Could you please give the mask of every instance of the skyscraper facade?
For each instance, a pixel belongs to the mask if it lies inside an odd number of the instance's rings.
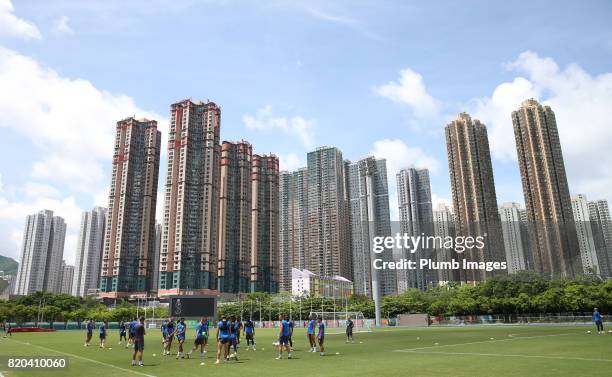
[[[591,226],[600,269],[601,276],[605,278],[612,278],[612,221],[610,217],[609,207],[607,200],[596,200],[588,202],[590,221]]]
[[[434,236],[431,190],[428,169],[407,168],[401,170],[396,174],[400,225],[400,233],[414,236]],[[437,271],[418,268],[414,270],[403,269],[399,271],[398,288],[400,293],[410,288],[426,289],[429,284],[437,284]],[[414,253],[404,248],[402,258],[417,262],[422,258],[436,259],[436,254],[434,250],[422,249]]]
[[[486,126],[478,120],[472,120],[467,113],[460,113],[457,118],[446,126],[445,131],[450,176],[457,235],[479,237],[485,237],[485,247],[468,249],[460,256],[472,262],[486,262],[505,261],[505,255],[492,168],[491,158]],[[484,280],[498,272],[486,272],[480,269],[461,269],[460,274],[461,281],[475,281]]]
[[[568,185],[555,114],[549,106],[541,106],[534,98],[523,101],[520,108],[512,113],[512,117],[518,158],[529,225],[531,251],[535,271],[550,276],[573,276],[582,272],[580,249],[577,240]]]
[[[571,198],[571,202],[578,243],[579,247],[583,271],[586,274],[593,274],[600,275],[601,273],[591,226],[590,213],[586,196],[582,194],[579,194]]]
[[[442,239],[455,236],[455,223],[454,216],[450,207],[440,203],[433,211],[433,219],[434,235]],[[439,269],[437,272],[437,281],[439,285],[445,285],[452,281],[459,281],[458,271],[447,269]],[[436,260],[439,262],[451,262],[455,257],[452,250],[450,250],[438,244],[435,250]]]
[[[75,266],[67,265],[64,261],[62,264],[62,272],[61,293],[68,294],[72,294],[72,287],[74,279]]]
[[[157,291],[159,287],[159,275],[160,259],[161,249],[162,231],[163,227],[160,223],[156,223],[155,228],[155,241],[154,246],[153,265],[151,289],[153,291]]]
[[[82,212],[78,242],[76,251],[75,262],[71,294],[75,296],[82,297],[86,296],[89,292],[95,292],[98,287],[103,249],[107,209],[100,207],[96,207],[89,211]]]
[[[188,99],[171,105],[171,112],[168,139],[168,164],[166,181],[164,213],[159,268],[159,296],[188,292],[206,293],[216,287],[217,244],[218,226],[220,135],[220,108],[213,102],[193,102]]]
[[[307,154],[308,211],[307,220],[307,243],[306,268],[317,275],[330,277],[337,275],[350,279],[352,275],[352,267],[350,245],[349,223],[344,161],[340,150],[333,147],[321,147]]]
[[[217,287],[219,291],[229,293],[249,292],[251,287],[251,257],[252,191],[252,146],[247,142],[225,142],[221,146],[221,157],[219,215],[219,229],[217,262]]]
[[[252,203],[251,220],[250,291],[275,293],[279,291],[279,158],[274,155],[253,155],[252,162],[251,184],[252,192],[251,205]]]
[[[279,282],[281,291],[290,292],[292,289],[292,274],[291,269],[296,268],[300,270],[306,269],[307,226],[308,214],[308,199],[307,168],[302,168],[292,172],[281,172],[279,188],[280,194],[280,221],[279,272]]]
[[[373,243],[374,237],[381,236],[386,237],[391,235],[388,184],[387,179],[386,160],[373,157],[367,157],[358,161],[347,163],[346,167],[349,204],[350,234],[350,241],[353,276],[349,277],[353,280],[355,293],[361,295],[372,297],[376,294],[385,295],[397,293],[397,285],[396,274],[394,270],[377,270],[372,267],[375,259],[389,261],[393,259],[392,250],[387,250],[380,254],[373,253]]]
[[[157,122],[153,120],[138,120],[132,117],[117,122],[107,220],[105,233],[100,282],[100,296],[112,298],[134,294],[146,294],[151,286],[152,257],[155,240],[155,217],[159,169],[161,133],[157,129]]]
[[[507,263],[508,273],[517,273],[515,272],[526,270],[527,267],[524,249],[521,219],[520,208],[518,203],[503,203],[499,210],[501,220],[503,237]]]
[[[53,211],[43,210],[35,214],[27,216],[24,230],[20,261],[15,288],[15,295],[25,295],[40,291],[55,293],[60,293],[61,289],[62,266],[66,228],[65,219],[53,215]]]

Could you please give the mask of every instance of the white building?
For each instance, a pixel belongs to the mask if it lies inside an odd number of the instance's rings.
[[[24,295],[40,291],[59,293],[61,289],[61,265],[63,258],[66,225],[64,219],[58,216],[53,216],[53,211],[43,210],[35,214],[27,216],[24,231],[20,262],[15,289],[15,294]]]
[[[300,270],[292,267],[292,296],[304,296],[330,298],[348,298],[354,294],[353,283],[349,280],[340,276],[326,277],[319,276],[308,270]]]
[[[583,268],[585,273],[593,271],[597,274],[601,274],[599,266],[594,240],[590,223],[590,217],[588,203],[585,195],[579,194],[571,198],[573,214],[578,238],[578,241]]]
[[[502,229],[506,258],[508,265],[508,273],[515,273],[526,269],[525,255],[524,246],[522,241],[521,216],[520,207],[518,203],[504,203],[499,209],[500,218],[502,223]]]
[[[97,289],[99,279],[106,221],[107,209],[100,207],[96,207],[89,211],[83,212],[81,220],[80,230],[76,253],[76,258],[71,292],[74,296],[85,297],[90,289]]]

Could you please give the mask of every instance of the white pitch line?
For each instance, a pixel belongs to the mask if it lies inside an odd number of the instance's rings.
[[[488,340],[471,342],[450,344],[429,346],[407,349],[395,350],[392,352],[411,352],[426,349],[446,347],[458,346],[478,344],[502,342],[523,339],[531,339],[549,337],[576,335],[576,333],[565,333],[563,334],[556,334],[536,336],[524,337],[516,337],[504,339],[494,340]]]
[[[106,363],[96,360],[77,355],[69,353],[56,350],[42,346],[13,339],[10,340],[12,341],[27,345],[32,346],[49,351],[54,353],[58,353],[63,355],[72,357],[86,361],[92,362],[98,364],[111,367],[117,369],[127,372],[136,374],[147,377],[155,377],[155,376],[120,367],[115,365]]]
[[[500,354],[480,353],[458,352],[454,352],[416,351],[404,351],[408,353],[423,354],[432,354],[453,355],[476,356],[508,357],[531,358],[551,359],[560,360],[585,361],[612,362],[612,359],[600,359],[588,358],[572,357],[554,356],[532,355],[510,354]]]

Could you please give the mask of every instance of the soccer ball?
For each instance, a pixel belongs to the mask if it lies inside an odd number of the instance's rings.
[[[156,357],[156,354],[154,353],[151,355],[154,357]]]
[[[439,343],[434,343],[434,345],[439,345]]]
[[[112,350],[112,346],[111,348],[108,348],[108,350]]]
[[[591,331],[589,330],[588,329],[587,334],[591,334]]]
[[[491,336],[490,340],[494,340],[493,336],[492,338]]]
[[[206,364],[203,362],[201,362],[200,365],[203,366]]]
[[[340,355],[340,353],[338,352],[336,352],[336,355]]]

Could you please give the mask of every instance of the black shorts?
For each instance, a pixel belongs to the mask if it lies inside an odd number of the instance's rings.
[[[289,340],[290,336],[280,336],[279,339],[279,344],[281,345],[285,345],[289,344]]]
[[[231,339],[228,337],[220,337],[218,341],[223,344],[230,343]]]
[[[126,332],[121,332],[120,335],[120,339],[122,337],[126,337]]]
[[[135,338],[134,337],[135,334],[131,333],[130,333],[129,334],[129,339]]]
[[[324,342],[324,336],[320,336],[322,337],[317,337],[319,345],[322,346]]]
[[[249,332],[245,333],[245,336],[247,340],[253,340],[253,333],[247,333]]]
[[[134,349],[137,351],[143,351],[144,349],[144,340],[138,340],[137,338],[134,342]]]
[[[106,335],[104,334],[100,334],[99,337],[102,341],[103,340],[106,338]]]
[[[87,337],[90,338],[92,337],[93,333],[91,332],[87,332]]]
[[[347,328],[346,333],[347,336],[352,336],[353,334],[353,329],[351,328]]]
[[[194,344],[197,345],[203,345],[205,343],[206,339],[206,337],[199,337],[195,338]]]

